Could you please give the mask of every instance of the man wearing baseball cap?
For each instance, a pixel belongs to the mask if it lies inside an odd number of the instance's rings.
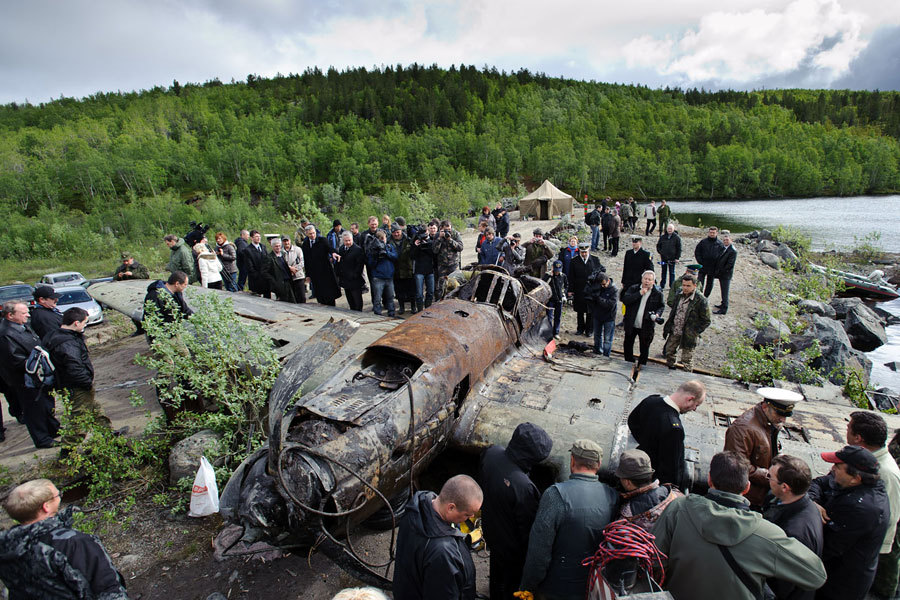
[[[62,314],[57,308],[57,303],[60,296],[51,286],[39,286],[34,290],[33,295],[35,301],[35,305],[31,310],[31,327],[38,336],[43,338],[48,332],[58,330],[62,322]]]
[[[581,562],[596,552],[603,530],[615,515],[618,499],[616,491],[600,481],[597,474],[602,461],[602,448],[592,440],[578,439],[570,449],[570,478],[547,489],[542,496],[530,537],[520,590],[529,591],[542,598],[583,598],[590,569]]]
[[[883,482],[880,480],[878,460],[870,451],[860,446],[847,445],[837,452],[821,452],[821,459],[833,465],[830,474],[813,479],[808,495],[818,506],[825,524],[822,559],[829,578],[817,594],[818,599],[864,600],[873,582],[879,553],[890,523],[890,509]]]
[[[792,415],[795,404],[803,400],[803,396],[798,393],[778,388],[761,388],[756,391],[764,399],[754,407],[746,411],[728,427],[726,432],[724,450],[737,452],[749,460],[751,465],[749,475],[751,487],[747,497],[755,509],[760,509],[769,490],[768,469],[771,464],[772,457],[778,454],[780,450],[778,436],[786,419]]]
[[[619,512],[619,518],[623,518],[649,531],[670,502],[684,494],[671,484],[662,484],[655,478],[649,455],[641,450],[631,449],[621,453],[615,475],[619,479],[621,487],[625,490],[621,495],[622,501]]]

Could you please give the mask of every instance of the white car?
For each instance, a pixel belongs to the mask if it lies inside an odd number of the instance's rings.
[[[60,312],[64,312],[70,308],[77,307],[84,309],[88,312],[88,325],[100,324],[103,320],[103,312],[101,307],[87,292],[84,288],[76,284],[63,287],[56,287],[54,290],[59,296],[57,307]]]
[[[55,288],[70,286],[80,286],[83,288],[89,284],[87,280],[80,272],[58,272],[44,275],[36,286],[44,285],[48,285]]]

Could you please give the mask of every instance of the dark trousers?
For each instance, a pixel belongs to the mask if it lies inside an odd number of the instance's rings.
[[[577,333],[588,335],[592,333],[593,329],[593,321],[590,311],[576,311],[577,317]]]
[[[547,306],[551,309],[548,317],[553,326],[553,331],[554,335],[558,335],[560,330],[560,326],[562,311],[562,304],[561,300],[549,300]]]
[[[633,362],[634,358],[633,353],[633,349],[635,337],[639,338],[639,364],[644,366],[647,362],[651,343],[654,337],[654,326],[646,326],[641,328],[633,328],[627,329],[624,338],[624,345],[623,349],[625,362]]]
[[[656,219],[647,219],[645,232],[645,236],[648,235],[652,232],[653,232],[656,226]]]
[[[513,595],[519,588],[524,566],[524,557],[510,557],[508,553],[493,551],[490,556],[489,573],[489,592],[491,600],[515,600]]]
[[[505,238],[509,231],[509,225],[508,221],[501,221],[497,223],[497,228],[496,233],[498,238]]]
[[[301,279],[294,279],[291,281],[291,285],[294,297],[296,303],[306,303],[307,300],[306,295],[306,285],[305,281],[302,277]]]
[[[713,279],[712,274],[706,268],[701,268],[698,273],[697,278],[697,287],[702,290],[704,287],[704,282],[709,279]],[[709,296],[705,292],[704,290],[704,296]]]
[[[243,291],[246,285],[248,277],[248,270],[245,268],[241,268],[238,275],[237,280],[237,291]]]
[[[668,276],[669,286],[673,285],[675,281],[675,270],[676,260],[669,261],[665,261],[661,266],[661,278],[660,287],[664,289],[666,287],[667,277]]]
[[[619,237],[612,237],[609,239],[610,249],[610,256],[616,256],[618,252],[619,246]]]
[[[355,288],[343,287],[350,310],[358,311],[362,311],[363,304],[362,289],[360,288]]]
[[[603,250],[606,251],[610,249],[610,237],[608,232],[604,231],[602,231],[603,241]]]
[[[21,388],[23,416],[27,428],[35,447],[47,447],[53,442],[53,438],[57,436],[60,424],[54,415],[54,400],[47,389],[37,389]]]
[[[721,310],[726,313],[729,303],[729,295],[731,278],[718,278],[720,288],[721,298]],[[709,293],[704,294],[708,297]]]

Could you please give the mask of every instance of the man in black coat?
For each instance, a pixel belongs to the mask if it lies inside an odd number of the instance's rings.
[[[590,251],[597,251],[599,248],[599,242],[601,230],[601,221],[602,215],[599,207],[595,205],[594,209],[585,216],[585,223],[590,227],[592,232],[590,246]]]
[[[642,279],[643,274],[647,271],[654,271],[652,256],[650,252],[642,248],[642,237],[638,236],[632,236],[632,249],[626,251],[624,258],[622,278],[621,280],[623,293],[636,284],[640,284]]]
[[[680,258],[682,253],[682,242],[680,236],[675,230],[674,225],[669,224],[658,240],[656,248],[662,263],[661,268],[660,288],[665,289],[668,275],[669,286],[673,285],[675,281],[675,265]]]
[[[517,426],[507,447],[495,445],[485,450],[481,459],[480,474],[480,484],[484,492],[484,502],[482,508],[482,521],[485,538],[490,550],[490,597],[494,599],[512,600],[521,578],[527,550],[530,532],[539,504],[540,492],[528,476],[531,469],[549,456],[552,446],[552,439],[541,427],[530,423],[522,423]]]
[[[245,252],[250,244],[250,234],[248,230],[242,229],[239,236],[235,241],[236,257],[236,263],[239,273],[238,279],[236,283],[237,287],[237,291],[243,291],[244,287],[247,283],[248,275]]]
[[[713,313],[723,315],[727,313],[729,296],[730,285],[736,261],[737,253],[732,242],[730,231],[722,229],[721,234],[723,249],[717,260],[715,270],[715,277],[719,281],[722,303],[716,306],[717,310]],[[712,292],[713,282],[713,278],[708,278],[704,295],[708,298]]]
[[[10,413],[20,421],[25,423],[35,447],[42,448],[53,447],[55,443],[53,439],[57,434],[59,423],[53,415],[53,400],[48,390],[27,388],[24,381],[26,361],[34,348],[40,344],[40,339],[27,324],[29,314],[27,305],[20,301],[9,301],[3,305],[3,318],[0,324],[0,376],[5,386],[7,400],[10,406]],[[5,441],[5,429],[0,416],[0,441]]]
[[[293,292],[292,275],[287,261],[287,257],[283,251],[282,239],[274,239],[271,243],[271,250],[263,267],[263,271],[267,286],[269,290],[275,293],[277,300],[285,302],[295,303],[296,299]]]
[[[723,247],[722,241],[718,239],[718,228],[714,226],[708,228],[708,236],[699,242],[695,249],[695,259],[701,266],[698,276],[698,287],[702,289],[706,277],[715,277],[716,262],[721,254]]]
[[[342,243],[338,251],[338,256],[335,260],[334,266],[340,285],[344,291],[350,310],[362,311],[363,304],[362,291],[366,281],[363,274],[363,270],[366,263],[365,254],[361,248],[354,241],[352,232],[342,232]]]
[[[649,348],[654,336],[656,324],[662,322],[661,316],[665,306],[661,290],[654,284],[655,276],[653,272],[649,270],[643,273],[640,283],[633,285],[623,292],[621,300],[625,306],[623,321],[625,333],[623,351],[626,362],[634,362],[633,349],[635,337],[639,338],[640,355],[638,363],[635,367],[634,374],[646,363],[649,355]]]
[[[261,236],[258,230],[254,230],[250,232],[250,243],[244,252],[244,261],[248,276],[249,288],[252,293],[260,295],[267,298],[271,298],[271,291],[268,287],[264,272],[268,254],[261,242]]]
[[[51,286],[38,286],[33,293],[36,304],[31,310],[31,327],[36,334],[41,338],[52,330],[58,329],[62,322],[62,314],[57,308],[57,302],[60,297]]]
[[[306,237],[301,244],[308,284],[311,280],[318,303],[335,307],[335,301],[341,294],[331,261],[339,255],[332,253],[325,238],[320,236],[313,225],[308,225],[305,229]]]
[[[765,519],[781,527],[788,536],[795,538],[821,558],[824,541],[822,520],[820,512],[806,494],[811,483],[811,472],[809,467],[802,459],[788,455],[779,455],[774,457],[768,471],[768,481],[774,498],[764,506],[763,512]],[[786,582],[770,578],[766,583],[774,593],[776,600],[814,600],[816,592],[803,590]]]
[[[586,298],[591,307],[593,339],[593,350],[595,354],[601,354],[608,359],[610,355],[617,314],[618,302],[618,291],[611,279],[604,271],[597,271],[589,277],[586,289]]]
[[[482,505],[483,494],[477,483],[467,475],[456,475],[445,482],[438,496],[430,491],[419,491],[408,502],[399,525],[393,581],[393,596],[395,600],[475,600],[475,568],[465,534],[451,526],[473,518]]]
[[[157,280],[148,285],[147,292],[143,302],[146,311],[148,301],[154,306],[165,323],[170,323],[175,321],[177,311],[185,318],[190,317],[194,312],[188,307],[182,292],[188,287],[188,275],[181,271],[176,271],[170,275],[167,281]]]
[[[88,319],[88,312],[78,307],[71,307],[63,315],[63,321],[60,329],[50,332],[42,341],[42,346],[47,350],[55,367],[56,387],[67,390],[72,407],[73,418],[77,419],[90,412],[98,424],[109,427],[111,423],[96,400],[93,383],[94,371],[83,335]],[[68,444],[78,444],[83,440],[84,432],[74,431],[64,442]]]
[[[601,213],[600,228],[602,233],[604,246],[603,250],[606,251],[611,250],[610,237],[614,224],[614,216],[611,212],[609,207],[603,206]]]
[[[887,495],[878,475],[878,461],[870,451],[859,446],[845,446],[841,451],[821,453],[822,460],[834,464],[830,474],[814,479],[809,490],[809,498],[817,504],[826,522],[824,529],[824,545],[821,557],[828,576],[826,583],[818,592],[816,598],[823,600],[864,600],[874,579],[879,552],[889,525],[890,511]]]
[[[577,324],[576,335],[592,335],[593,330],[590,305],[586,298],[586,291],[588,279],[595,270],[606,270],[600,263],[598,258],[589,254],[589,245],[586,241],[579,244],[579,254],[571,259],[568,278],[569,294],[572,300],[573,307],[577,315]]]
[[[652,395],[645,398],[628,416],[628,426],[633,436],[638,442],[638,448],[648,454],[660,484],[672,484],[684,490],[688,482],[684,458],[684,432],[680,415],[697,409],[705,399],[706,391],[705,387],[700,381],[692,380],[682,384],[674,393],[668,396]]]

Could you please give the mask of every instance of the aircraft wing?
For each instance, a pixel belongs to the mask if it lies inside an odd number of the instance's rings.
[[[332,319],[337,320],[344,319],[360,325],[350,340],[338,353],[335,361],[330,361],[335,371],[347,360],[354,358],[366,347],[403,321],[366,313],[312,303],[300,304],[280,302],[245,293],[233,293],[190,285],[184,292],[187,303],[204,294],[217,294],[232,300],[237,315],[244,320],[258,324],[268,333],[277,347],[278,356],[282,359],[301,349],[306,341]],[[94,284],[87,289],[92,297],[131,318],[141,318],[143,307],[143,300],[147,292],[148,280],[131,280]]]
[[[494,368],[470,394],[466,408],[453,434],[452,443],[456,447],[475,451],[492,444],[506,445],[516,425],[523,422],[532,422],[544,428],[555,442],[549,462],[557,469],[557,480],[568,478],[569,450],[576,439],[588,437],[604,448],[603,469],[611,475],[621,451],[638,446],[627,427],[627,417],[642,399],[652,394],[667,395],[688,379],[699,379],[707,387],[707,398],[697,411],[682,416],[686,437],[686,458],[692,480],[705,489],[708,465],[713,455],[723,449],[726,429],[739,416],[762,399],[755,391],[758,386],[747,386],[729,379],[670,370],[663,365],[649,364],[643,368],[637,383],[633,387],[630,378],[632,364],[615,359],[604,365],[592,355],[564,354],[558,350],[549,363],[534,349],[523,345]],[[831,466],[820,459],[820,452],[840,449],[845,443],[846,424],[853,409],[841,396],[838,387],[824,388],[779,381],[779,386],[801,392],[808,400],[799,404],[779,437],[783,453],[804,458],[816,474],[826,474]],[[900,426],[900,416],[882,414],[892,430]]]

